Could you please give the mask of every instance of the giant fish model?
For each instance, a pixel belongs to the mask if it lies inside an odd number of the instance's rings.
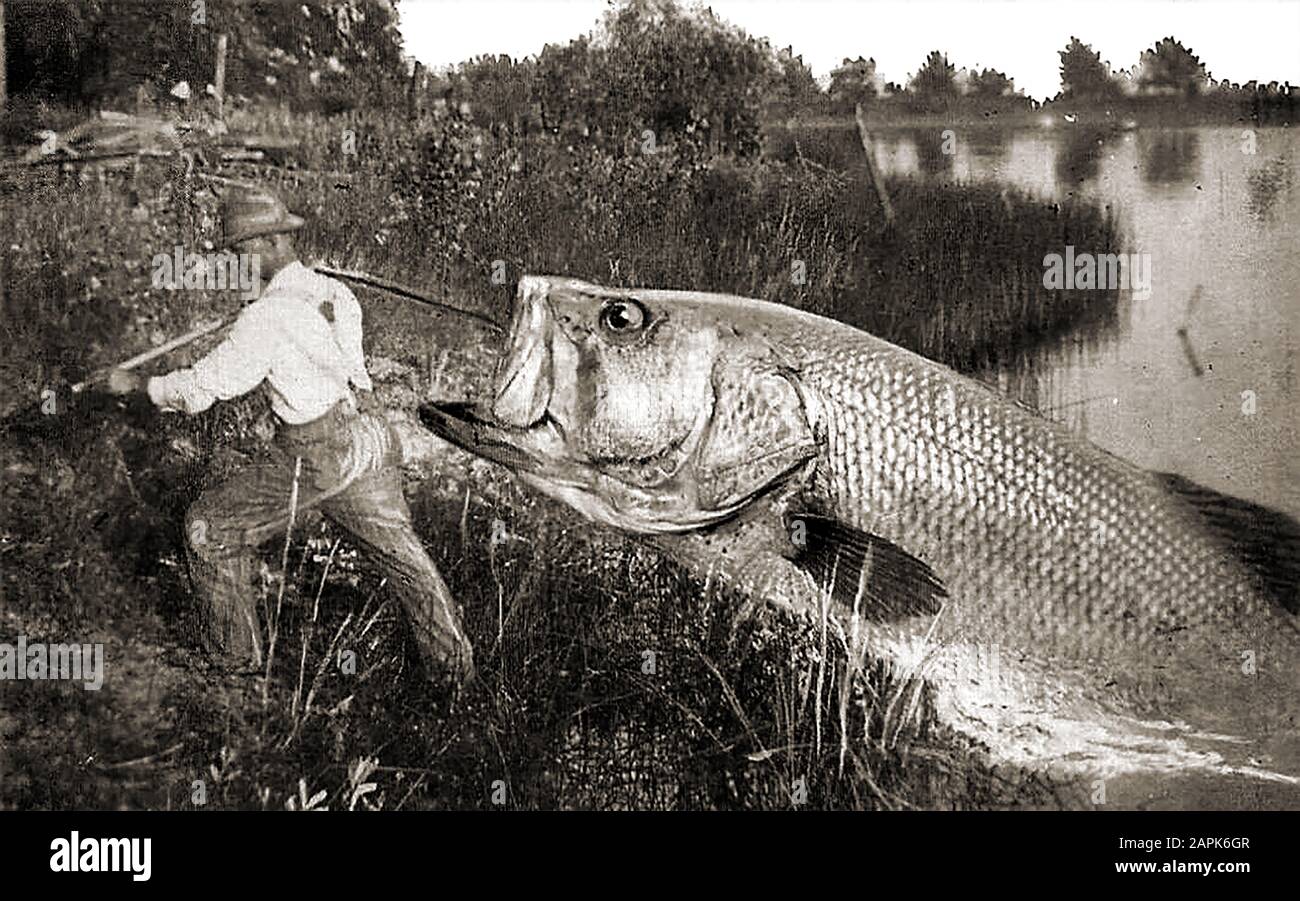
[[[1180,480],[1143,471],[963,375],[855,328],[785,306],[742,297],[681,291],[612,289],[568,278],[526,276],[519,285],[509,342],[489,399],[426,406],[421,418],[437,435],[510,468],[524,481],[601,523],[645,537],[697,574],[724,581],[756,598],[831,619],[850,654],[874,653],[930,683],[941,718],[985,744],[996,759],[1061,773],[1098,776],[1198,770],[1288,786],[1300,785],[1300,634],[1294,585],[1281,570],[1295,561],[1268,557],[1265,576],[1240,553],[1280,520]]]

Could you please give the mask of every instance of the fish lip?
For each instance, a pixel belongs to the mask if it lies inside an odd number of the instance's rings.
[[[427,426],[435,430],[452,422],[468,424],[493,424],[478,415],[478,404],[472,401],[459,400],[455,401],[434,401],[420,406],[420,416]]]
[[[552,281],[545,277],[524,275],[519,281],[506,350],[499,362],[492,390],[492,419],[499,424],[521,427],[536,424],[545,416],[554,389],[550,346],[553,318],[548,299]]]
[[[519,439],[532,428],[519,428],[499,423],[482,415],[480,406],[472,401],[436,401],[422,405],[418,411],[422,424],[439,437],[463,449],[518,470],[535,471],[542,468],[542,461],[520,446]]]

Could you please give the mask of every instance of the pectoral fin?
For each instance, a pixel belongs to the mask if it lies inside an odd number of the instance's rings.
[[[794,563],[809,573],[824,590],[828,585],[835,601],[850,610],[856,609],[868,621],[885,622],[910,617],[937,614],[948,592],[930,566],[887,540],[844,525],[835,520],[811,514],[789,513],[785,517],[786,529],[795,548]]]

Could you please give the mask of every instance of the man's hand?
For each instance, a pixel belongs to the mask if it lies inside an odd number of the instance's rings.
[[[144,381],[141,377],[130,371],[121,369],[114,369],[109,374],[106,385],[107,391],[111,394],[119,396],[127,395],[143,390]]]

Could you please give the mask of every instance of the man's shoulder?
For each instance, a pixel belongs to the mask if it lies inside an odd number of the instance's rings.
[[[354,293],[347,284],[336,278],[311,270],[313,275],[321,280],[328,286],[328,290],[337,298],[347,298],[355,301],[356,298]]]
[[[292,297],[306,297],[316,300],[347,298],[355,300],[355,295],[343,282],[319,272],[299,262],[276,278],[265,293],[269,297],[287,296]]]

